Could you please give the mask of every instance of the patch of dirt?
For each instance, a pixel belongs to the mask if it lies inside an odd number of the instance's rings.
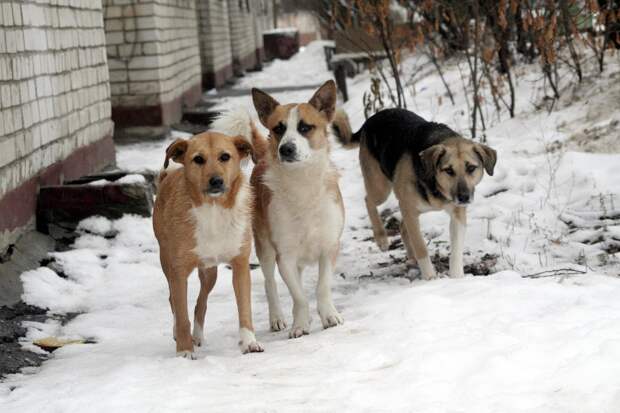
[[[574,150],[591,153],[620,153],[620,141],[617,136],[620,132],[620,120],[616,119],[587,128],[577,132],[570,136],[568,140],[564,143],[563,147]]]
[[[46,310],[21,302],[11,307],[4,306],[0,308],[0,349],[0,378],[10,374],[18,373],[23,367],[28,367],[39,366],[47,357],[44,355],[31,352],[23,349],[19,342],[20,338],[25,336],[26,330],[22,325],[22,321],[34,321],[43,322],[47,319]]]
[[[586,79],[580,84],[576,85],[567,93],[563,93],[564,106],[569,106],[580,99],[586,103],[585,108],[577,117],[568,122],[558,125],[559,130],[565,133],[570,137],[560,145],[569,150],[593,153],[620,153],[620,140],[617,136],[620,132],[620,116],[616,113],[617,102],[620,102],[620,73],[612,73],[606,81],[601,82],[600,76],[594,76]]]
[[[389,259],[376,263],[368,274],[363,274],[358,278],[363,279],[368,279],[405,278],[411,281],[419,277],[419,273],[417,265],[413,266],[407,263],[406,253],[397,255],[390,254]],[[464,273],[476,276],[486,276],[496,272],[496,267],[498,260],[498,255],[488,253],[478,257],[474,257],[473,262],[464,265]],[[443,274],[448,274],[449,270],[449,255],[437,251],[431,256],[431,260],[438,273]],[[393,240],[390,246],[390,250],[405,252],[401,239],[398,238]],[[409,270],[416,269],[416,274]]]
[[[465,274],[471,274],[475,276],[486,276],[494,272],[498,260],[498,256],[494,254],[486,254],[476,259],[473,263],[463,265]],[[433,256],[430,257],[438,273],[448,273],[449,269],[449,255],[442,255],[437,250]]]
[[[400,220],[394,216],[395,211],[389,208],[384,209],[380,215],[388,236],[394,236],[400,234]]]

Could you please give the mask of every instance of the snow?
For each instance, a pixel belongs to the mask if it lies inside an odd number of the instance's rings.
[[[128,174],[117,180],[113,181],[105,179],[101,179],[89,182],[88,185],[95,186],[102,186],[112,184],[139,184],[147,182],[143,175],[139,174]]]
[[[294,27],[281,27],[283,28],[278,28],[265,31],[263,31],[263,34],[287,34],[294,35],[299,32],[299,29],[298,29]]]
[[[54,318],[44,323],[29,322],[24,347],[33,348],[32,341],[49,335],[93,340],[96,344],[78,344],[61,347],[41,368],[10,376],[0,384],[0,411],[6,412],[151,411],[393,411],[438,412],[620,412],[620,287],[618,258],[603,249],[620,236],[617,218],[620,168],[619,154],[576,152],[568,145],[572,134],[617,116],[611,111],[590,111],[590,107],[604,108],[605,99],[620,90],[620,82],[613,82],[618,67],[610,64],[609,73],[593,86],[585,86],[551,112],[533,107],[545,93],[532,82],[537,72],[526,65],[517,86],[520,111],[515,119],[488,117],[487,142],[499,151],[496,175],[483,178],[469,212],[465,264],[477,261],[485,254],[498,254],[497,272],[487,277],[443,278],[428,282],[393,261],[404,256],[402,249],[381,253],[372,241],[356,150],[345,150],[334,142],[332,156],[342,175],[340,182],[347,214],[341,252],[334,277],[334,301],[346,324],[322,331],[312,298],[313,320],[311,335],[289,341],[287,332],[269,333],[267,306],[260,269],[253,270],[253,309],[257,338],[265,344],[265,353],[241,355],[238,349],[237,315],[229,268],[220,265],[218,282],[209,300],[206,322],[206,346],[199,349],[196,361],[175,358],[167,285],[160,264],[150,219],[128,215],[114,221],[94,216],[82,222],[73,249],[51,254],[63,270],[63,279],[47,267],[23,273],[25,302],[50,308],[50,314],[81,313],[63,326]],[[456,97],[455,107],[445,97],[441,80],[430,70],[418,76],[409,108],[430,119],[445,122],[467,135],[467,111],[457,67],[453,64],[445,73]],[[330,78],[322,56],[322,42],[314,42],[288,62],[275,62],[260,72],[249,74],[238,87],[318,84]],[[166,141],[118,147],[119,166],[137,172],[162,168]],[[445,213],[428,213],[421,218],[431,252],[448,255],[448,228]],[[344,105],[355,130],[363,123],[362,95],[369,85],[368,73],[348,80],[351,100]],[[523,276],[559,267],[586,270],[585,274],[539,278]],[[310,89],[274,94],[282,102],[307,100],[314,91]],[[219,108],[252,107],[249,96],[223,100]],[[286,288],[278,277],[280,297],[290,325],[291,300]],[[317,269],[308,269],[304,281],[308,297],[313,297]],[[194,303],[200,286],[195,275],[191,278],[189,303]],[[397,209],[393,196],[383,208]],[[581,227],[573,228],[566,222],[577,222]]]

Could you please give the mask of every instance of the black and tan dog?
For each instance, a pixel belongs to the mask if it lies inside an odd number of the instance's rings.
[[[419,217],[422,213],[434,210],[444,210],[451,216],[450,227],[451,254],[449,271],[451,277],[460,277],[464,275],[462,259],[466,224],[466,208],[473,199],[475,187],[483,178],[483,169],[492,176],[496,162],[496,151],[487,146],[465,139],[445,125],[427,121],[412,112],[402,109],[388,109],[377,113],[368,119],[359,131],[352,136],[352,142],[360,141],[359,157],[366,190],[366,204],[375,240],[381,250],[388,249],[387,236],[376,207],[385,201],[393,189],[399,203],[402,215],[401,234],[409,259],[419,265],[423,278],[431,279],[436,277],[436,272],[431,262],[420,228]]]

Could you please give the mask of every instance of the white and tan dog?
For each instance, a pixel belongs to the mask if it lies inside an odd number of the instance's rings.
[[[160,260],[170,289],[170,304],[174,319],[173,331],[178,356],[194,359],[194,345],[200,346],[203,341],[203,328],[208,296],[215,284],[217,277],[217,264],[229,262],[233,270],[233,284],[237,303],[239,319],[240,346],[243,353],[264,351],[262,347],[256,340],[252,323],[251,304],[251,284],[249,268],[252,235],[251,218],[253,200],[252,191],[247,179],[241,172],[240,161],[250,154],[252,148],[245,138],[240,136],[234,138],[213,132],[206,132],[186,140],[178,139],[166,149],[165,169],[171,159],[184,167],[171,171],[163,171],[159,177],[157,197],[153,214],[154,231],[160,246]],[[199,269],[201,288],[195,307],[193,331],[190,335],[190,325],[187,306],[187,279],[195,268]]]
[[[257,89],[252,90],[253,101],[261,122],[270,132],[269,139],[265,139],[249,120],[254,153],[257,163],[252,174],[251,183],[256,195],[256,201],[253,225],[256,250],[265,279],[265,287],[269,305],[271,330],[280,331],[287,326],[281,311],[274,274],[276,263],[293,299],[293,324],[288,337],[295,338],[309,333],[311,320],[308,301],[302,289],[302,273],[306,266],[318,264],[319,272],[317,288],[317,308],[323,327],[328,328],[343,323],[343,319],[333,304],[331,290],[331,281],[338,252],[344,223],[344,208],[338,184],[338,173],[330,160],[328,131],[335,112],[336,88],[332,80],[320,87],[308,103],[282,105],[269,95]]]

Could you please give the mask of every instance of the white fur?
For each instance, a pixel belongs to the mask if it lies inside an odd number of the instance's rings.
[[[268,213],[271,226],[272,237],[279,253],[297,258],[297,265],[304,265],[316,264],[322,252],[332,251],[337,247],[344,222],[335,194],[327,191],[327,182],[328,174],[332,167],[329,161],[327,151],[323,149],[314,153],[311,158],[298,167],[293,168],[277,163],[269,168],[264,176],[264,183],[273,191]]]
[[[237,136],[239,135],[245,137],[251,143],[251,125],[250,127],[251,119],[250,114],[243,107],[238,107],[224,112],[213,121],[210,126],[210,130],[211,130],[232,136]]]
[[[420,269],[422,276],[425,280],[429,280],[437,278],[437,274],[429,256],[427,255],[426,257],[418,259],[418,265]]]
[[[466,228],[466,226],[452,215],[450,222],[450,238],[451,248],[449,266],[450,276],[456,278],[464,276],[463,259],[464,239]]]
[[[196,319],[194,319],[193,329],[192,334],[192,338],[194,345],[198,346],[202,346],[203,340],[204,342],[204,337],[203,326],[198,323]]]
[[[240,339],[239,344],[242,353],[257,352],[262,352],[263,348],[261,344],[257,341],[254,332],[246,328],[242,327],[239,330]]]
[[[202,261],[206,267],[229,261],[240,253],[240,249],[250,222],[250,206],[248,201],[250,194],[250,187],[244,175],[242,185],[237,194],[235,205],[231,208],[224,208],[216,204],[212,205],[207,203],[192,209],[191,213],[195,220],[195,232],[196,246],[193,251]]]
[[[319,263],[319,280],[317,288],[317,297],[319,314],[324,327],[333,326],[344,322],[333,305],[331,294],[331,278],[333,274],[331,258],[337,250],[344,223],[343,215],[334,192],[328,190],[328,181],[335,172],[330,162],[327,148],[311,150],[306,161],[295,162],[296,167],[273,160],[262,181],[273,191],[268,213],[272,239],[279,254],[278,267],[293,299],[293,324],[288,337],[295,338],[309,333],[311,321],[308,302],[303,291],[300,271],[304,266]],[[279,329],[280,325],[273,326],[280,320],[278,298],[274,283],[270,282],[265,285],[270,303],[272,329]]]
[[[193,351],[185,350],[187,351],[180,351],[176,353],[176,356],[180,358],[184,358],[192,360],[196,360],[196,357]]]
[[[294,144],[296,148],[297,160],[299,162],[303,162],[309,159],[312,155],[312,149],[307,138],[306,138],[299,133],[297,129],[299,121],[299,112],[298,107],[295,107],[290,110],[287,121],[287,128],[280,142],[279,147],[289,143]],[[296,162],[292,162],[289,166],[296,166]]]
[[[243,136],[250,144],[252,141],[252,135],[251,124],[252,120],[250,114],[242,107],[238,107],[222,113],[211,123],[210,130],[234,137],[237,136]],[[244,169],[249,165],[249,157],[245,157],[241,162],[241,168]]]

